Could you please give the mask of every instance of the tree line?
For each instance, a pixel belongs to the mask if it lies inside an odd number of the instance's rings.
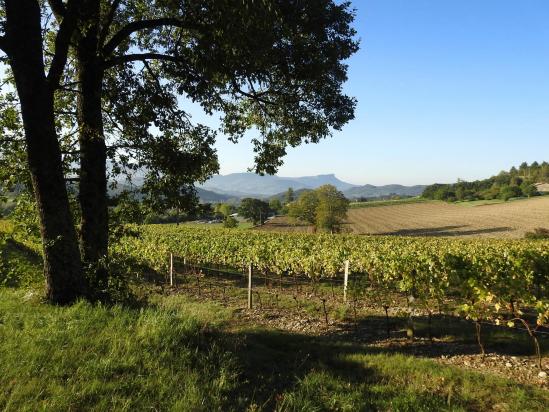
[[[422,197],[435,200],[454,201],[489,200],[496,199],[508,200],[515,197],[531,197],[539,194],[535,184],[549,182],[549,163],[545,162],[541,163],[535,162],[529,165],[525,161],[518,167],[513,167],[508,171],[503,171],[498,174],[487,179],[470,182],[459,180],[454,184],[434,184],[425,188]]]

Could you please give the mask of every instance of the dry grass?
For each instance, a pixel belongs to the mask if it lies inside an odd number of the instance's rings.
[[[531,231],[538,227],[549,227],[549,196],[520,200],[504,203],[469,207],[441,202],[417,203],[354,209],[349,210],[348,218],[347,231],[358,234],[430,236],[475,237],[479,236],[488,237],[522,238],[526,232]],[[285,218],[277,218],[265,225],[262,230],[313,231],[309,226],[295,226],[289,225]]]

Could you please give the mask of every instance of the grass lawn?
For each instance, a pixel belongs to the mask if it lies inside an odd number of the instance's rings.
[[[548,392],[498,378],[465,371],[410,356],[388,353],[367,346],[342,342],[328,338],[276,332],[252,327],[244,328],[232,325],[232,311],[212,303],[197,302],[181,296],[155,297],[148,305],[139,308],[107,307],[81,302],[69,307],[54,307],[40,302],[39,295],[20,289],[0,289],[0,386],[0,407],[4,410],[175,410],[201,411],[250,410],[350,411],[365,410],[426,411],[456,410],[539,411],[548,405]]]

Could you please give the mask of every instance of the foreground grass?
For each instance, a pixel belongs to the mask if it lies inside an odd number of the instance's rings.
[[[107,307],[81,302],[69,307],[55,307],[42,303],[33,293],[5,288],[0,291],[0,408],[4,410],[182,410],[186,411],[239,410],[355,411],[360,410],[424,411],[443,410],[514,411],[543,410],[549,400],[546,392],[500,379],[442,366],[428,360],[388,353],[365,346],[339,342],[330,339],[231,326],[232,312],[214,303],[195,302],[183,297],[153,297],[151,305],[141,308]]]
[[[0,293],[0,384],[2,388],[0,395],[0,408],[6,410],[143,410],[147,409],[164,410],[171,408],[178,410],[220,410],[234,387],[237,367],[230,355],[207,337],[205,327],[212,319],[210,309],[195,311],[192,305],[179,311],[163,307],[153,307],[139,310],[116,307],[107,308],[82,302],[66,308],[54,307],[37,302],[20,292],[10,292],[5,290]]]

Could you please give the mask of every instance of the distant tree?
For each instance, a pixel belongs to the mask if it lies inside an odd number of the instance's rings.
[[[223,222],[223,227],[228,228],[234,228],[238,226],[238,222],[234,217],[230,216],[226,216]]]
[[[455,198],[455,193],[451,188],[449,185],[444,185],[439,188],[438,188],[434,194],[434,199],[437,200],[442,200],[453,201]]]
[[[316,211],[318,206],[319,200],[316,191],[303,191],[297,200],[289,204],[288,209],[288,215],[293,218],[298,219],[303,221],[314,225],[316,222]]]
[[[242,216],[247,219],[253,222],[254,225],[263,224],[266,220],[269,214],[270,210],[268,203],[259,199],[251,198],[242,199],[238,212]]]
[[[110,216],[112,223],[117,224],[127,224],[125,223],[143,224],[149,211],[147,209],[143,204],[135,195],[135,193],[124,191],[116,198],[116,206],[111,210]]]
[[[460,201],[465,200],[466,195],[466,191],[464,187],[462,186],[458,186],[456,189],[455,195],[457,200]]]
[[[519,186],[523,183],[523,179],[520,177],[516,176],[512,176],[510,180],[510,185],[515,186]]]
[[[318,229],[323,229],[332,232],[338,229],[341,224],[345,219],[349,205],[349,200],[344,197],[343,193],[339,191],[333,185],[323,185],[317,189],[303,192],[296,201],[289,204],[289,216],[313,225]]]
[[[199,217],[203,218],[207,218],[212,216],[215,214],[215,210],[211,203],[206,203],[199,205],[196,209],[196,211]]]
[[[220,203],[215,206],[215,211],[216,215],[220,216],[224,218],[225,218],[232,214],[234,209],[232,205],[225,203]]]
[[[506,201],[514,197],[519,197],[523,194],[522,193],[521,189],[517,186],[513,186],[505,185],[500,188],[499,193],[499,198],[502,199]]]
[[[505,185],[510,183],[510,177],[508,173],[504,171],[502,171],[496,176],[495,177],[495,182],[501,185]]]
[[[284,202],[286,205],[294,201],[295,200],[295,196],[294,191],[292,187],[289,187],[285,195]]]
[[[482,199],[486,200],[490,200],[498,198],[500,194],[500,187],[498,186],[493,186],[490,188],[485,190],[480,193]]]
[[[277,198],[272,198],[269,202],[269,206],[272,211],[278,214],[279,213],[282,211],[283,207],[281,201]]]
[[[538,195],[539,193],[535,185],[524,182],[520,187],[523,196],[530,197],[532,197]]]
[[[345,198],[342,192],[338,191],[337,188],[332,185],[323,185],[315,191],[318,200],[318,204],[316,210],[316,219],[315,221],[317,229],[323,229],[332,232],[338,230],[346,218],[349,205],[349,200]]]

